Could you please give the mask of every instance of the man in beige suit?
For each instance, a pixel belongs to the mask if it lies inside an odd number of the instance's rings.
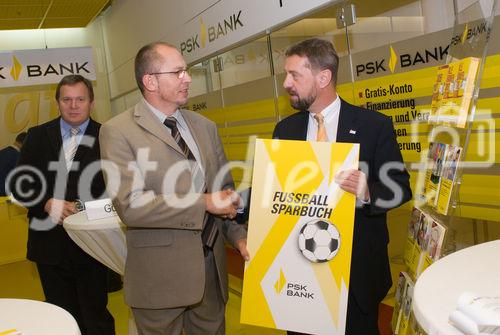
[[[214,123],[196,113],[179,108],[187,102],[190,79],[183,56],[172,46],[165,43],[153,43],[140,49],[135,60],[135,77],[144,98],[137,105],[115,117],[102,126],[100,134],[102,158],[113,163],[106,176],[107,189],[113,197],[113,203],[121,219],[127,227],[127,256],[124,282],[126,303],[131,306],[140,335],[180,334],[184,328],[185,334],[225,334],[224,313],[228,296],[227,289],[226,258],[223,235],[247,260],[246,230],[231,220],[236,214],[238,198],[232,189],[232,179],[227,170],[220,172],[227,161]]]

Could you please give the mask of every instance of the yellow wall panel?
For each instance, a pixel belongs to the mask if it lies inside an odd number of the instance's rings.
[[[228,106],[223,109],[225,117],[225,120],[227,123],[243,121],[259,119],[272,118],[276,116],[274,101],[274,99],[267,99],[243,104]]]
[[[241,160],[245,160],[247,156],[247,153],[248,143],[244,144],[238,143],[240,144],[227,144],[225,147],[227,151],[227,156],[228,160],[233,161]]]
[[[202,111],[199,113],[211,120],[217,124],[224,124],[225,120],[224,117],[224,113],[222,108],[213,108],[215,109],[210,109]]]
[[[467,206],[460,206],[460,211],[456,213],[456,216],[491,221],[500,221],[500,211],[498,208],[494,208],[480,207],[465,205]]]
[[[500,74],[500,55],[495,55],[487,57],[487,58],[480,86],[481,89],[498,87],[498,85]]]
[[[246,125],[238,126],[232,126],[227,128],[226,133],[227,136],[255,135],[263,133],[272,133],[275,125],[274,121],[273,123],[262,123]]]
[[[0,245],[0,264],[4,264],[24,260],[26,255],[27,236],[28,224],[26,216],[26,209],[13,204],[7,201],[8,197],[0,197],[0,236],[2,237]]]

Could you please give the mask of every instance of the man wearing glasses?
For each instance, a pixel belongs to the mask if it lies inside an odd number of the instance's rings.
[[[10,185],[13,196],[27,207],[30,224],[28,236],[27,258],[36,263],[46,301],[64,308],[74,316],[83,335],[115,335],[113,318],[107,309],[107,268],[78,247],[67,234],[62,225],[64,218],[77,212],[75,200],[91,201],[102,196],[105,189],[103,175],[99,170],[91,180],[81,180],[82,173],[88,166],[100,160],[100,153],[98,137],[100,125],[89,117],[94,104],[94,95],[92,83],[81,75],[67,75],[58,83],[55,96],[61,117],[29,129],[18,159],[17,172],[12,176]]]
[[[246,231],[233,221],[239,200],[233,190],[232,178],[226,169],[219,173],[227,162],[215,124],[199,114],[181,108],[187,101],[191,78],[186,69],[186,63],[178,50],[166,43],[152,43],[140,49],[135,59],[135,77],[143,98],[138,104],[104,124],[100,133],[102,157],[116,164],[120,174],[105,176],[108,186],[116,185],[113,203],[121,219],[127,227],[126,237],[128,250],[124,282],[126,303],[131,306],[140,335],[165,334],[181,334],[182,330],[187,334],[225,334],[224,312],[228,295],[224,236],[247,260]]]

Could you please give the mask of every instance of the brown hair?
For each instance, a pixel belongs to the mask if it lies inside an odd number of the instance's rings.
[[[332,80],[335,86],[337,82],[337,76],[339,64],[339,58],[332,43],[326,40],[315,38],[311,38],[298,43],[289,47],[286,51],[285,55],[288,57],[295,55],[302,57],[306,56],[313,70],[330,70],[332,74]]]
[[[61,87],[67,85],[71,86],[81,82],[82,83],[87,87],[88,92],[90,100],[91,101],[95,100],[94,99],[94,95],[93,86],[90,80],[80,75],[76,74],[71,74],[73,75],[68,75],[62,78],[60,82],[58,84],[56,90],[55,97],[57,101],[59,100]]]

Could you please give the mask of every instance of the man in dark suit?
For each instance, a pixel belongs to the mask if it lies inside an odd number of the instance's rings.
[[[283,85],[289,94],[292,107],[300,111],[279,122],[274,129],[273,138],[294,140],[322,141],[360,143],[360,170],[349,170],[341,172],[334,178],[342,189],[357,196],[357,204],[355,214],[353,246],[346,329],[346,334],[367,335],[378,334],[378,306],[387,293],[392,284],[387,249],[389,238],[386,223],[386,213],[391,209],[397,207],[410,199],[412,194],[409,184],[409,175],[405,169],[395,136],[391,119],[377,112],[350,105],[337,95],[336,84],[339,59],[331,42],[319,39],[309,39],[292,46],[287,50],[285,67],[286,77]]]
[[[13,144],[1,150],[0,151],[0,196],[6,196],[6,187],[5,183],[9,174],[15,167],[19,156],[19,152],[22,146],[24,140],[26,136],[26,132],[22,132],[17,135]]]
[[[94,102],[94,95],[91,81],[79,75],[69,75],[62,79],[56,88],[56,99],[60,114],[59,118],[29,129],[18,162],[18,172],[12,177],[11,190],[14,197],[28,208],[29,229],[27,258],[36,263],[46,300],[65,309],[75,317],[83,335],[114,335],[114,321],[107,309],[107,268],[80,249],[68,236],[62,225],[64,218],[77,212],[75,200],[89,201],[101,197],[105,189],[103,177],[99,167],[95,168],[95,163],[100,160],[100,153],[98,137],[100,124],[89,118]],[[84,173],[87,167],[97,173]]]

